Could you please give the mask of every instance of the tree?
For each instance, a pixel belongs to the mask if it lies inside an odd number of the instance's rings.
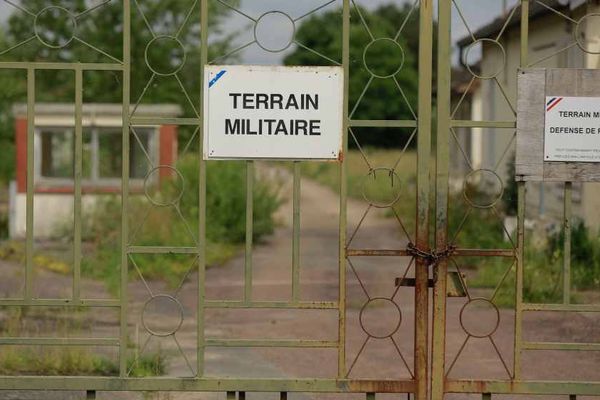
[[[418,86],[417,56],[418,52],[418,7],[411,11],[412,6],[406,5],[400,8],[394,5],[384,5],[371,12],[363,8],[353,9],[350,26],[350,85],[349,102],[351,111],[356,107],[352,119],[415,119],[411,109],[416,113]],[[341,10],[335,10],[310,17],[297,29],[296,40],[306,46],[330,58],[340,60],[342,52]],[[400,147],[404,145],[412,130],[404,129],[367,128],[363,129],[353,128],[360,144],[387,147]],[[299,47],[284,59],[285,65],[330,65],[331,63],[321,56]],[[365,86],[371,77],[371,72],[376,74],[358,106],[356,105]],[[361,20],[361,13],[375,40],[373,40]],[[395,78],[407,98],[405,102],[393,78]],[[393,40],[406,19],[406,24],[394,44]]]
[[[69,62],[111,62],[111,58],[83,44],[81,40],[117,59],[121,59],[123,26],[122,21],[122,1],[113,1],[94,9],[89,8],[91,2],[83,0],[56,0],[50,8],[46,0],[27,1],[27,8],[33,13],[39,13],[35,27],[33,17],[26,13],[17,11],[8,19],[7,39],[10,44],[16,44],[30,37],[35,32],[41,40],[34,40],[5,55],[5,59]],[[198,84],[197,68],[199,64],[199,9],[196,2],[176,0],[146,0],[137,2],[132,0],[131,25],[132,95],[140,94],[152,73],[145,63],[146,48],[155,36],[177,36],[185,51],[186,62],[180,73],[180,78],[190,88]],[[176,41],[163,38],[153,42],[148,51],[150,63],[160,68],[169,67],[175,68],[180,61],[183,53]],[[120,101],[121,87],[119,80],[114,78],[115,74],[96,74],[105,78],[88,79],[85,86],[86,95],[96,101]],[[71,75],[64,74],[49,82],[41,79],[39,92],[50,100],[57,101],[57,96],[71,96],[73,84]],[[167,86],[159,85],[152,97],[152,102],[181,100],[181,96],[176,96],[172,93],[177,84],[164,79]],[[210,34],[221,34],[219,26],[228,12],[226,8],[213,6],[210,10]],[[225,36],[210,45],[209,54],[213,56],[227,52],[232,37]],[[75,16],[77,28],[73,28],[73,20],[65,10]],[[48,44],[62,47],[52,48],[43,45],[42,41]]]
[[[6,182],[12,178],[14,167],[14,156],[15,158],[13,119],[10,112],[13,99],[17,98],[21,89],[16,79],[14,79],[14,72],[7,73],[7,70],[0,72],[0,84],[2,88],[2,95],[0,95],[0,148],[3,154],[0,158],[0,183]],[[5,48],[7,42],[0,30],[0,48]]]

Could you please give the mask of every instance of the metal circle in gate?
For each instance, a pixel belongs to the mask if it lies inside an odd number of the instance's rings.
[[[401,194],[400,189],[400,179],[394,170],[389,168],[379,167],[370,170],[368,174],[363,178],[362,189],[363,198],[371,205],[378,208],[384,208],[393,206],[399,199]]]
[[[585,28],[587,26],[600,26],[600,13],[591,13],[584,16],[576,22],[576,26],[574,32],[574,36],[578,47],[584,52],[591,54],[600,54],[600,44],[597,38],[593,42],[596,43],[595,49],[590,49],[590,41],[586,41]]]
[[[71,43],[75,37],[75,33],[77,26],[76,17],[68,10],[59,6],[49,6],[44,8],[35,15],[34,20],[34,29],[35,37],[45,46],[55,49],[59,49],[64,47]],[[46,21],[51,22],[54,26],[58,26],[65,32],[58,32],[58,29],[49,29],[49,26],[45,26]]]
[[[379,38],[370,42],[365,48],[363,52],[363,63],[367,71],[374,77],[383,79],[391,77],[399,73],[403,66],[405,59],[404,51],[401,45],[396,41],[390,38]],[[390,65],[381,64],[381,60],[392,60],[395,62]],[[383,54],[387,57],[382,57]]]
[[[254,27],[254,38],[259,47],[266,51],[274,53],[280,52],[286,50],[293,42],[295,36],[296,28],[294,20],[286,13],[279,11],[270,11],[261,15],[256,21]],[[275,34],[273,25],[278,26]]]
[[[474,298],[470,300],[461,308],[459,318],[461,326],[466,333],[471,336],[477,338],[483,338],[491,336],[499,327],[500,319],[500,315],[498,307],[493,303],[487,299],[483,298]]]
[[[464,56],[464,63],[467,69],[474,77],[485,80],[497,77],[504,69],[506,65],[507,57],[505,49],[497,40],[486,38],[476,40],[467,47]],[[500,62],[495,63],[495,66],[490,73],[484,75],[479,72],[474,71],[472,65],[473,63],[468,61],[472,56],[473,52],[477,46],[481,46],[482,50],[484,45],[490,46],[490,53],[496,53],[500,58]]]
[[[179,330],[182,325],[184,317],[183,307],[179,301],[174,296],[163,294],[153,296],[147,300],[143,307],[141,317],[141,321],[144,328],[148,333],[154,336],[163,337],[169,336],[174,334]],[[158,316],[158,310],[160,310],[160,315],[167,315],[172,316],[175,318],[172,322],[167,318],[161,317],[158,321],[150,315],[155,311]]]
[[[150,40],[146,46],[144,54],[146,64],[151,71],[156,74],[162,76],[170,76],[175,74],[183,68],[186,60],[186,52],[182,43],[178,38],[168,35],[157,36]]]
[[[465,178],[463,185],[463,195],[468,204],[473,207],[482,209],[494,207],[502,197],[504,192],[504,185],[502,180],[499,175],[495,171],[488,169],[477,169],[469,173]]]
[[[174,206],[181,200],[184,192],[184,179],[181,173],[174,167],[167,165],[160,165],[150,170],[144,179],[144,194],[150,202],[152,204],[159,207]],[[160,171],[166,171],[166,175],[169,177],[168,186],[162,191],[153,191],[152,185],[157,183],[160,184]],[[159,176],[154,177],[157,172]]]
[[[373,338],[382,339],[388,338],[397,332],[400,327],[402,320],[402,314],[400,308],[395,302],[388,298],[376,297],[368,300],[360,310],[359,317],[360,326],[366,334]],[[387,318],[382,318],[378,315],[376,310],[380,310],[378,314],[386,314]],[[382,320],[386,323],[382,326],[378,325]]]

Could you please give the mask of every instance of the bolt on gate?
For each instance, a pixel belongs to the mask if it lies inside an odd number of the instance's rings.
[[[192,0],[182,27],[197,14],[201,26],[194,43],[183,43],[180,31],[165,34],[156,32],[152,21],[144,13],[144,0],[120,0],[122,37],[122,55],[91,43],[78,34],[78,24],[117,2],[107,0],[82,11],[51,5],[36,11],[23,2],[3,1],[31,18],[32,36],[1,52],[0,68],[24,71],[27,86],[26,247],[22,297],[0,299],[2,307],[65,307],[69,309],[108,309],[118,312],[118,334],[110,337],[1,337],[0,346],[75,346],[116,348],[119,362],[116,376],[0,376],[0,390],[50,390],[87,391],[92,398],[97,391],[176,391],[227,392],[227,398],[242,398],[253,392],[276,392],[283,399],[296,393],[361,394],[372,400],[380,393],[410,393],[420,400],[443,398],[446,393],[538,395],[600,395],[600,381],[533,379],[523,360],[531,351],[598,351],[598,343],[551,342],[525,339],[524,315],[537,312],[600,313],[600,305],[571,304],[570,278],[572,183],[564,183],[564,228],[563,301],[559,304],[534,304],[524,301],[526,182],[518,181],[518,211],[516,233],[509,231],[500,217],[499,203],[510,178],[502,168],[512,150],[516,131],[516,94],[507,88],[507,80],[516,80],[517,69],[539,65],[566,51],[579,50],[590,55],[599,54],[576,37],[564,47],[531,61],[529,38],[534,29],[529,23],[546,11],[570,25],[578,35],[589,17],[595,15],[592,1],[581,15],[569,11],[557,0],[521,0],[506,12],[494,30],[474,30],[465,10],[480,6],[475,2],[452,0],[414,0],[406,19],[398,22],[396,36],[379,38],[355,0],[330,0],[297,17],[286,13],[284,1],[280,8],[255,16],[223,0]],[[342,65],[345,79],[342,157],[337,162],[339,170],[339,215],[337,261],[337,294],[335,300],[305,300],[301,288],[301,162],[293,161],[290,297],[285,300],[259,300],[254,293],[253,197],[256,171],[255,161],[246,161],[246,235],[241,298],[209,299],[206,256],[207,216],[207,161],[203,161],[203,82],[196,93],[180,77],[190,45],[200,54],[196,74],[202,81],[205,66],[225,60],[251,46],[276,54],[294,45],[316,55],[327,65]],[[66,70],[74,74],[73,224],[72,295],[65,298],[38,298],[34,292],[34,204],[35,184],[36,78],[40,70]],[[122,88],[121,243],[114,251],[120,254],[119,296],[111,299],[86,298],[81,292],[83,240],[84,75],[91,71],[110,71],[118,76]],[[193,245],[156,246],[140,244],[136,239],[141,221],[130,221],[131,174],[130,149],[141,143],[137,129],[165,124],[189,127],[193,133],[183,151],[199,157],[198,228],[193,231],[179,209],[180,194],[171,199],[155,198],[149,189],[154,175],[167,173],[180,181],[184,191],[183,175],[175,167],[151,163],[142,187],[150,208],[169,208],[189,232]],[[332,339],[309,339],[219,338],[206,331],[207,314],[215,310],[331,311],[337,317]],[[326,349],[337,370],[330,375],[253,377],[252,372],[215,377],[208,370],[206,353],[212,349]],[[177,353],[183,359],[187,377],[131,377],[131,320],[139,320],[148,337],[138,350],[141,354],[150,340],[171,340]],[[355,145],[364,163],[367,181],[386,180],[401,187],[390,201],[381,201],[364,190],[364,211],[356,224],[348,225],[348,143]],[[253,26],[253,38],[228,53],[209,58],[209,4],[223,6]],[[307,18],[335,6],[341,9],[342,54],[323,54],[296,40],[297,27]],[[453,29],[467,29],[466,52],[493,47],[500,56],[499,66],[491,72],[482,64],[479,71],[467,64],[470,75],[466,89],[457,102],[452,100]],[[174,292],[152,289],[134,259],[136,255],[191,255],[190,269]],[[400,101],[413,117],[408,119],[360,119],[357,112],[370,86],[387,79],[397,86]],[[138,116],[136,112],[145,95],[161,79],[172,79],[188,103],[192,115],[183,117]],[[408,129],[408,140],[390,165],[374,165],[354,131],[369,128]],[[488,219],[499,219],[510,246],[494,248],[461,248],[460,234],[471,213],[486,213]],[[405,58],[400,40],[408,18],[417,18],[419,27],[418,66],[418,99],[414,110],[397,78]],[[396,248],[360,247],[357,238],[367,216],[380,208],[393,213],[403,236]],[[508,260],[506,271],[491,294],[484,298],[468,287],[461,266],[468,258]],[[459,110],[472,86],[493,85],[509,110],[505,119],[461,117]],[[488,135],[504,134],[505,149],[489,168],[473,163],[459,138],[460,129],[485,129]],[[375,378],[357,376],[355,368],[373,343],[388,343],[406,375]],[[356,18],[370,39],[360,62],[369,75],[355,104],[349,104],[351,67],[351,18]],[[492,377],[455,377],[461,359],[469,358],[469,343],[488,343],[502,369]],[[97,55],[94,62],[61,62],[32,60],[6,60],[15,50],[35,42],[47,51],[61,52],[76,44]],[[359,262],[390,258],[398,266],[390,295],[373,295],[362,277]],[[178,340],[190,314],[179,295],[187,277],[193,277],[197,292],[193,329],[196,338],[195,355],[185,350]],[[456,225],[448,216],[456,197],[451,196],[453,145],[468,166],[463,176],[464,213]],[[292,34],[284,45],[272,47],[256,34],[260,24],[273,13],[283,17]],[[385,333],[372,331],[365,319],[366,308],[376,302],[391,305],[399,314]],[[38,25],[47,15],[66,19],[72,28],[67,40],[56,42],[38,32]],[[168,43],[183,53],[176,68],[165,69],[155,64],[149,54],[158,42]],[[144,46],[144,66],[151,71],[149,80],[143,83],[138,97],[132,99],[134,46]],[[178,321],[171,327],[161,327],[150,321],[145,309],[160,300],[170,304]],[[398,56],[397,65],[390,73],[379,70],[368,49],[382,45]],[[416,147],[415,183],[408,186],[396,173],[410,146]],[[493,321],[491,329],[478,329],[467,322],[469,308],[486,307]],[[513,312],[504,313],[494,302],[505,281],[514,287]],[[365,299],[354,319],[348,319],[352,302],[346,284],[355,279]],[[147,298],[140,308],[131,307],[130,283],[136,278],[143,282]],[[391,207],[408,193],[415,199],[409,223]],[[471,192],[471,184],[492,180],[496,187],[493,197],[482,200]],[[152,37],[148,43],[132,43],[131,30],[147,29]],[[361,332],[351,352],[347,334],[351,324],[358,324]],[[511,332],[511,343],[498,343],[495,337],[505,324]],[[508,34],[520,49],[518,61],[509,60]],[[405,286],[411,287],[414,304],[404,304],[398,291]],[[449,296],[458,296],[463,303],[458,313]],[[404,337],[403,326],[414,332],[414,337]],[[451,330],[452,319],[456,317],[460,331]],[[437,60],[434,92],[434,41]],[[409,308],[414,307],[413,320],[408,322]],[[449,349],[459,336],[458,348]]]

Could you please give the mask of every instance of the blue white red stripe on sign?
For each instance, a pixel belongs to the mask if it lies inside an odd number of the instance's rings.
[[[547,106],[546,110],[547,112],[551,110],[552,109],[563,100],[563,97],[554,97],[548,101],[546,106]]]
[[[222,70],[218,72],[214,78],[210,80],[209,84],[209,88],[213,86],[226,72],[226,70]]]

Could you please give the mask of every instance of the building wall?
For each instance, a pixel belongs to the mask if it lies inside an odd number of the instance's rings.
[[[575,25],[553,13],[549,13],[544,16],[530,21],[528,63],[541,68],[600,68],[600,56],[583,52],[577,45],[554,56],[550,56],[574,42]],[[489,128],[482,131],[481,140],[476,140],[476,132],[472,133],[473,154],[481,153],[484,168],[490,168],[500,162],[502,166],[499,171],[505,180],[514,178],[508,176],[506,168],[507,162],[511,161],[514,145],[509,152],[505,161],[499,161],[510,142],[514,130]],[[529,183],[527,189],[527,209],[529,215],[544,216],[553,219],[561,218],[563,214],[564,185],[560,183]],[[516,108],[517,71],[520,64],[520,30],[519,26],[506,31],[500,41],[506,51],[505,68],[496,78],[503,87]],[[573,212],[594,230],[600,228],[600,214],[597,210],[600,205],[600,185],[595,183],[574,184],[573,197]],[[483,120],[505,121],[514,119],[514,115],[499,86],[493,78],[482,82],[480,93],[483,100],[481,110]],[[502,62],[503,58],[492,43],[484,43],[482,50],[481,68],[483,76],[489,74]],[[600,12],[600,6],[579,7],[570,17],[578,21],[584,14]],[[600,23],[595,24],[587,23],[585,35],[589,38],[600,37]],[[594,51],[600,51],[600,40],[591,40],[590,45]],[[482,148],[476,149],[478,142]]]
[[[582,200],[582,214],[587,224],[597,230],[600,230],[600,183],[583,183]],[[585,33],[586,37],[595,38],[600,38],[600,16],[595,16],[592,23],[586,24],[586,29]],[[585,60],[585,68],[591,68],[595,69],[600,68],[600,54],[586,53]],[[594,52],[600,53],[600,40],[593,40],[588,43],[588,49]],[[596,6],[590,9],[591,12],[600,12],[600,6]]]
[[[74,209],[74,197],[71,195],[52,193],[36,193],[34,196],[34,220],[33,233],[35,239],[40,239],[64,236],[64,232],[72,232]],[[13,214],[11,224],[11,236],[14,238],[22,238],[26,236],[26,193],[15,193],[15,197],[10,199]],[[87,211],[91,209],[103,195],[95,194],[82,195],[82,209]]]

